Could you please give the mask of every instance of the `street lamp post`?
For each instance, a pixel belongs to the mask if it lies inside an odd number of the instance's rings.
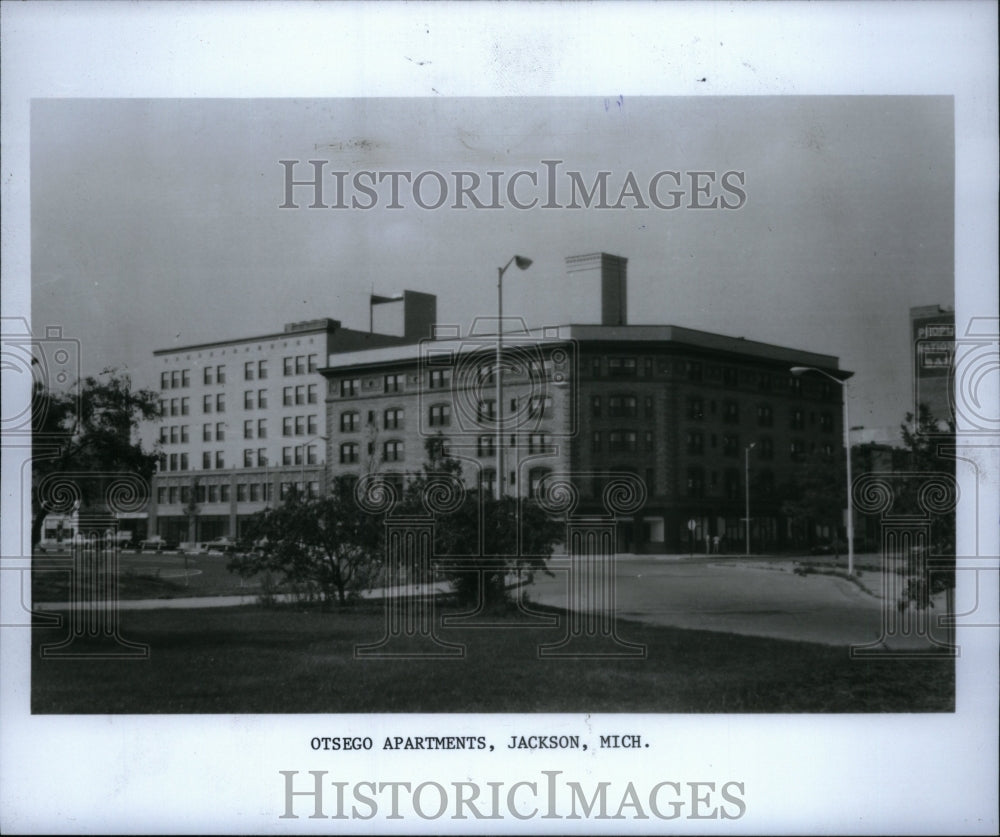
[[[848,576],[854,576],[854,531],[852,485],[852,473],[849,412],[847,380],[839,378],[819,368],[795,366],[791,368],[791,373],[796,376],[809,372],[816,372],[842,386],[843,416],[843,428],[844,446],[846,457],[846,490],[847,516]]]
[[[750,557],[751,551],[750,520],[750,495],[749,472],[749,456],[750,450],[757,446],[755,441],[745,447],[745,529],[746,557]]]
[[[521,270],[525,270],[532,265],[532,260],[519,255],[514,255],[502,268],[498,268],[497,294],[498,298],[498,332],[495,364],[496,384],[496,413],[495,417],[496,427],[495,431],[496,467],[495,498],[499,502],[504,495],[503,485],[504,481],[503,438],[504,425],[502,369],[503,327],[503,303],[502,286],[504,273],[513,263]]]

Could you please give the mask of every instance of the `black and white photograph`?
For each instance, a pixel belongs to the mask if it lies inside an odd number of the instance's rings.
[[[374,20],[362,5],[255,7],[206,83],[188,77],[160,9],[82,3],[33,15],[5,4],[4,145],[18,164],[4,186],[3,614],[5,786],[36,788],[0,799],[5,830],[298,833],[333,826],[370,831],[668,831],[726,833],[989,833],[996,828],[997,481],[996,142],[996,76],[962,58],[951,82],[898,83],[861,36],[855,59],[886,74],[873,86],[820,64],[809,84],[762,80],[784,38],[760,34],[766,4],[556,5],[396,4],[388,51],[332,30]],[[84,55],[44,50],[56,71],[11,84],[36,20],[65,29],[86,8],[102,38],[115,19],[137,36],[156,31],[148,82],[120,78],[112,65],[59,84]],[[873,4],[866,38],[896,30],[905,6],[914,38],[954,57],[956,35],[934,26],[997,22],[988,5]],[[321,26],[346,52],[289,59],[299,82],[257,70],[234,80],[234,58],[274,26],[273,68],[292,42],[279,21]],[[861,14],[856,4],[789,4],[779,17],[818,43],[820,21],[843,34]],[[72,754],[93,758],[93,776],[42,811],[37,779]],[[212,3],[180,17],[189,34],[225,31],[233,9]],[[670,61],[641,23],[676,21]],[[327,85],[301,73],[311,61],[345,76]],[[580,55],[538,34],[561,22]],[[663,80],[630,53],[624,35],[638,39]],[[722,9],[756,28],[755,51]],[[603,77],[612,60],[617,55],[635,74]]]

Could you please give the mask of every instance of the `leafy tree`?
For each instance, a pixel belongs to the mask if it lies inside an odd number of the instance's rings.
[[[508,576],[547,572],[546,563],[564,533],[563,525],[547,513],[534,499],[506,497],[499,501],[488,492],[473,489],[466,492],[455,511],[438,513],[435,534],[435,556],[444,557],[481,558],[482,570],[452,569],[444,571],[462,602],[477,604],[482,582],[485,608],[501,609],[509,603]],[[405,511],[415,514],[426,513],[425,497],[439,478],[462,480],[462,464],[448,454],[441,439],[431,437],[426,444],[428,457],[421,474],[409,481],[404,502]]]
[[[240,550],[229,563],[229,569],[245,577],[274,572],[280,574],[286,583],[316,585],[325,601],[335,601],[344,606],[349,597],[367,585],[374,574],[382,547],[383,524],[382,519],[363,510],[355,499],[354,488],[356,480],[349,475],[339,475],[334,480],[326,497],[308,500],[294,492],[279,507],[260,512],[252,518],[241,541]]]
[[[930,536],[929,553],[940,561],[945,558],[945,567],[937,567],[930,578],[915,578],[908,586],[905,600],[915,602],[920,608],[930,604],[930,596],[939,591],[955,587],[955,524],[954,497],[949,490],[955,474],[955,459],[948,452],[955,447],[955,426],[953,421],[940,422],[926,404],[920,403],[916,414],[907,413],[905,423],[900,425],[901,438],[905,452],[907,478],[903,480],[894,498],[893,513],[913,515],[919,517],[930,516]],[[928,490],[937,498],[928,509]]]
[[[794,470],[791,483],[784,487],[783,493],[786,498],[782,504],[782,513],[806,526],[811,524],[827,526],[836,534],[833,539],[835,558],[839,558],[840,546],[839,531],[842,524],[843,510],[846,506],[845,487],[846,476],[843,458],[839,453],[829,454],[817,451],[803,458]]]
[[[144,449],[135,434],[141,422],[159,416],[159,396],[154,390],[133,388],[129,376],[114,369],[105,369],[98,377],[88,376],[79,383],[78,391],[54,391],[42,385],[36,387],[33,400],[33,480],[31,542],[33,547],[40,541],[44,518],[54,509],[38,491],[39,482],[48,475],[62,473],[131,473],[149,480],[155,469],[158,453]],[[98,502],[97,492],[104,490],[92,481],[84,480],[77,486],[84,504]]]

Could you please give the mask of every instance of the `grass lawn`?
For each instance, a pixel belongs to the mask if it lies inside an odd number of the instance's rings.
[[[150,645],[148,660],[41,659],[39,644],[60,642],[66,629],[37,627],[33,632],[32,709],[34,713],[134,713],[599,712],[719,713],[790,712],[946,712],[954,709],[954,662],[940,659],[850,660],[846,648],[619,622],[618,636],[647,646],[647,659],[538,659],[537,646],[561,640],[565,628],[470,629],[440,628],[440,639],[467,645],[464,659],[438,660],[353,659],[353,646],[382,638],[383,616],[380,604],[364,603],[340,612],[302,606],[123,611],[120,615],[122,637]]]
[[[246,581],[227,570],[228,557],[221,555],[191,555],[123,552],[119,557],[118,594],[121,600],[252,594],[259,592],[260,579]],[[60,555],[41,555],[34,558],[32,576],[32,598],[34,602],[60,602],[68,600],[72,563],[72,557],[67,553]]]

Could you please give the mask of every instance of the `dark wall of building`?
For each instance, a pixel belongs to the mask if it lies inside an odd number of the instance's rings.
[[[574,470],[595,474],[583,492],[596,510],[602,476],[619,470],[634,473],[646,482],[648,497],[646,508],[637,516],[629,540],[636,551],[684,550],[692,537],[704,552],[704,536],[719,536],[731,550],[742,551],[745,541],[746,468],[749,449],[752,547],[757,551],[790,545],[786,522],[781,513],[781,487],[791,481],[799,462],[817,451],[842,458],[841,388],[831,382],[791,376],[787,366],[716,356],[676,347],[672,350],[622,345],[616,348],[594,347],[582,353],[580,390],[580,435],[575,446]],[[662,539],[655,538],[662,524]]]

